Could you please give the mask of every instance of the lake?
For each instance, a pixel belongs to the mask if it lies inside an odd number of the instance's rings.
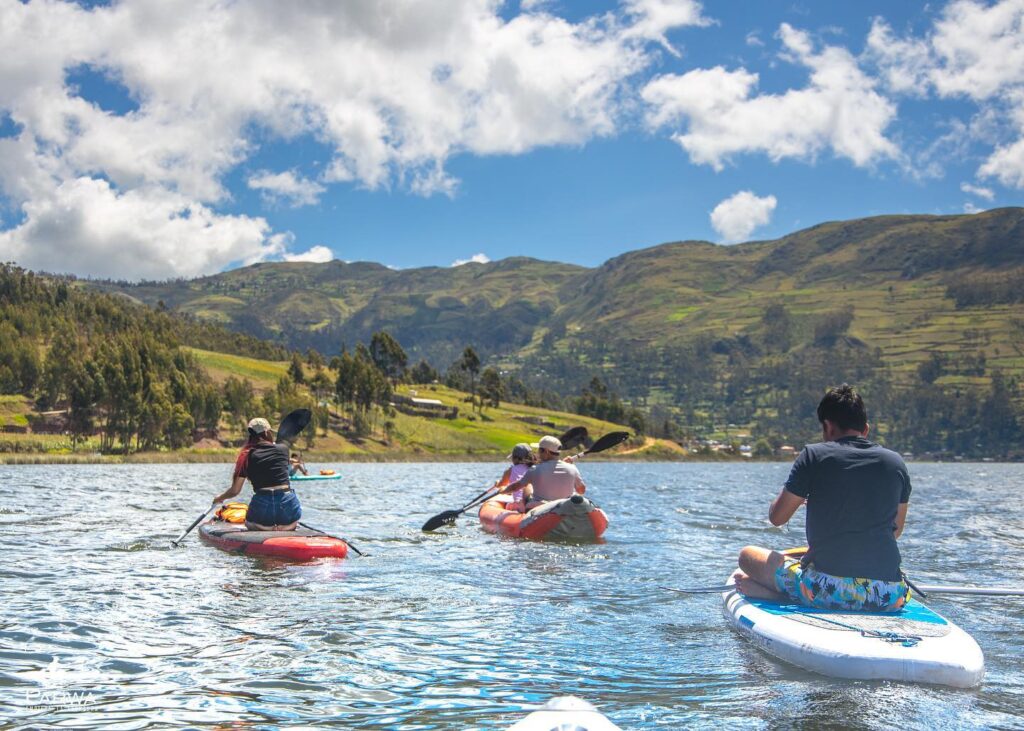
[[[729,630],[717,595],[679,598],[658,586],[716,584],[728,579],[739,548],[748,543],[784,547],[803,544],[802,510],[787,529],[772,528],[764,517],[790,466],[786,464],[583,464],[589,494],[611,517],[605,543],[594,545],[543,544],[502,539],[483,532],[472,512],[453,528],[426,535],[419,528],[433,513],[460,507],[501,474],[502,464],[331,464],[345,479],[298,485],[308,523],[349,538],[369,557],[296,565],[225,553],[202,543],[194,532],[177,550],[168,545],[228,483],[231,465],[0,466],[0,548],[6,559],[0,571],[0,729],[308,728],[407,729],[505,728],[553,695],[575,694],[591,702],[624,729],[829,727],[926,728],[1024,727],[1024,598],[935,597],[928,602],[975,637],[985,653],[988,673],[982,686],[973,690],[824,678],[775,661]],[[1024,464],[910,464],[914,488],[906,532],[901,540],[905,570],[920,583],[1024,584]]]

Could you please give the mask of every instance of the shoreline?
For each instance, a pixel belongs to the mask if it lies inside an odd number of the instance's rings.
[[[34,465],[200,464],[213,463],[230,464],[235,461],[237,450],[183,451],[169,452],[144,452],[125,455],[106,455],[98,453],[0,453],[0,466]],[[415,452],[373,453],[345,453],[312,451],[304,453],[305,462],[312,464],[374,463],[481,463],[506,461],[504,455],[499,453],[437,453]],[[735,456],[724,456],[668,454],[661,450],[653,450],[649,453],[633,451],[624,454],[596,455],[585,458],[584,463],[604,462],[621,463],[774,463],[785,464],[794,461],[791,457],[751,458]],[[989,458],[959,460],[909,459],[909,463],[936,464],[1012,464],[1020,461]]]

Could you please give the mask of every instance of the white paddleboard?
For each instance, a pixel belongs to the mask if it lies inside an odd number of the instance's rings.
[[[603,715],[592,704],[573,696],[563,696],[551,699],[539,710],[532,713],[512,726],[509,731],[623,731]]]
[[[973,638],[950,621],[914,599],[897,613],[838,612],[811,609],[795,604],[784,605],[745,597],[734,589],[723,593],[724,611],[735,629],[759,648],[777,658],[814,672],[834,677],[870,680],[892,680],[936,684],[967,688],[979,685],[984,675],[984,655]]]

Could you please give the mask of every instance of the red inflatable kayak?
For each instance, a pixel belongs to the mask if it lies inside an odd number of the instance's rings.
[[[525,513],[506,509],[506,503],[497,499],[487,501],[480,507],[479,516],[482,526],[488,531],[514,537],[530,539],[595,540],[602,536],[608,526],[608,518],[604,512],[582,494],[569,498],[547,502]]]
[[[345,558],[349,547],[343,540],[331,537],[318,531],[302,528],[291,531],[249,531],[241,524],[227,522],[215,519],[202,524],[199,528],[200,539],[226,551],[255,555],[270,556],[301,561],[324,557]]]

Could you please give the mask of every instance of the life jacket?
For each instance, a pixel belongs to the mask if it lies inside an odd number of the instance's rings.
[[[321,469],[318,474],[322,475],[327,476],[335,474],[335,470],[331,469]]]
[[[231,502],[223,505],[216,513],[216,517],[228,523],[236,523],[240,524],[245,522],[248,509],[248,504],[241,502]]]

